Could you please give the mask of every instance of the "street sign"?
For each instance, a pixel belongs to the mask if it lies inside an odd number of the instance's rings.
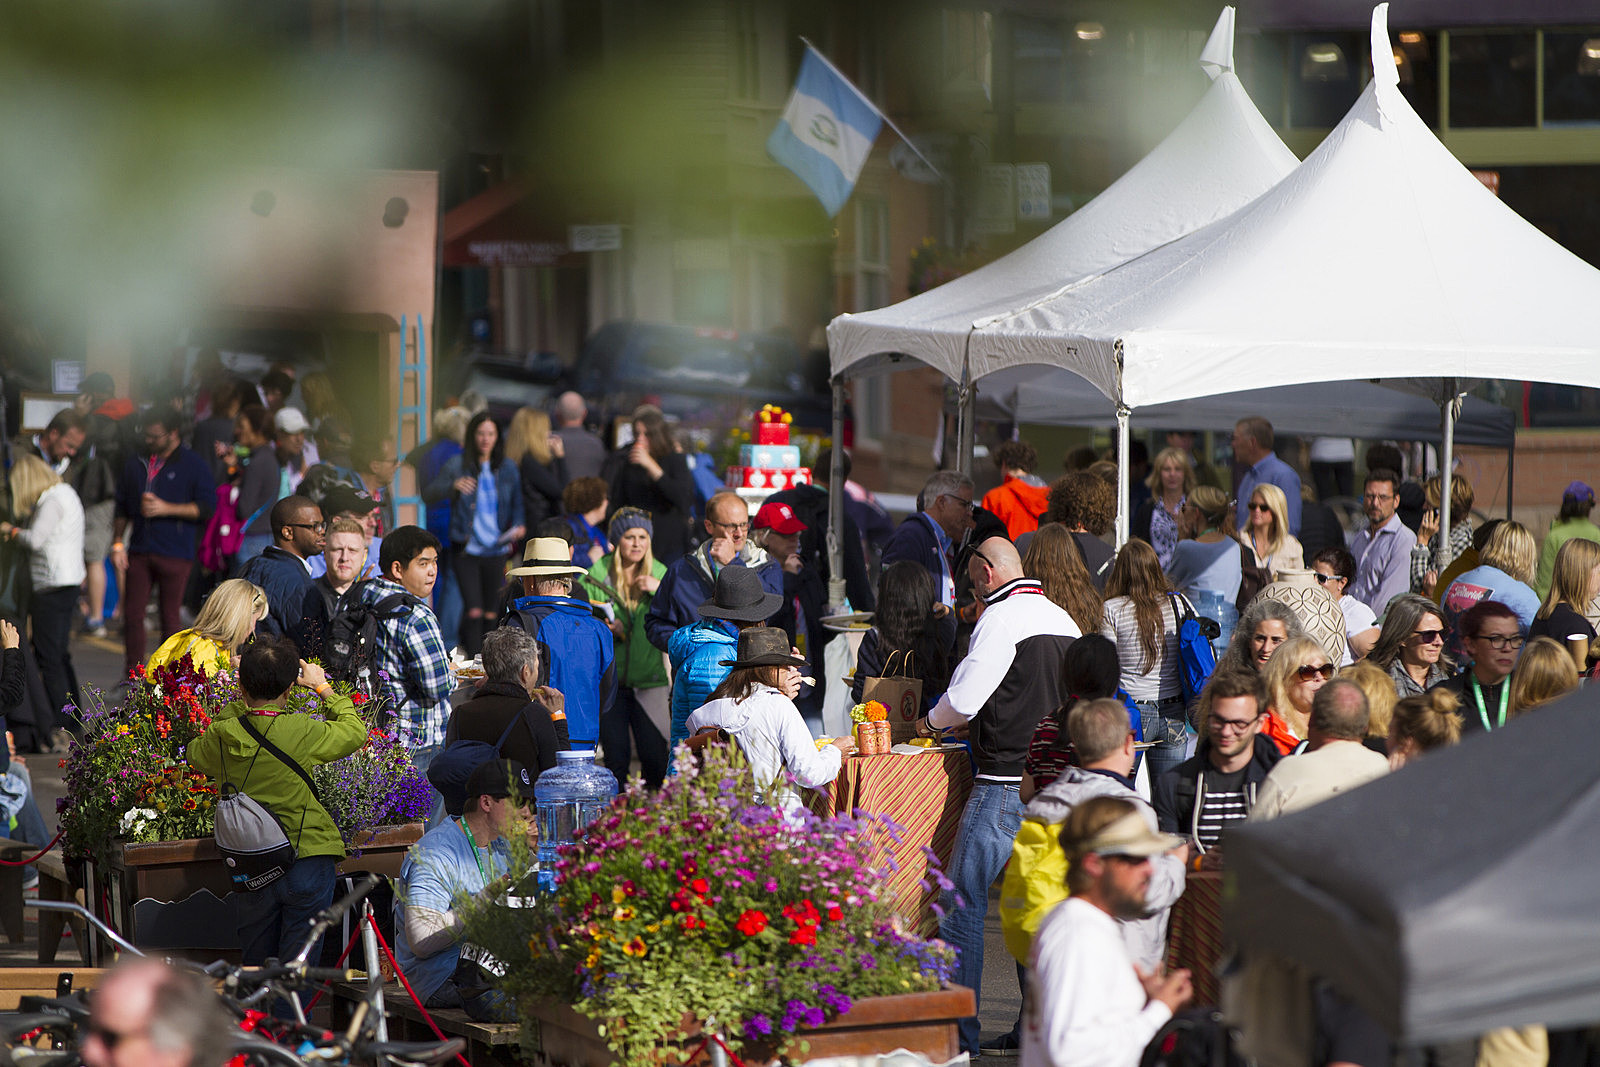
[[[1017,216],[1020,220],[1034,222],[1050,220],[1051,215],[1051,177],[1050,166],[1045,163],[1018,163],[1016,167]]]
[[[569,227],[571,249],[575,252],[599,252],[620,250],[622,246],[622,227],[618,224],[599,224],[595,225],[575,225]]]
[[[1010,164],[984,164],[981,170],[981,178],[973,214],[968,224],[969,232],[977,234],[1004,234],[1014,232],[1016,215],[1016,168]]]

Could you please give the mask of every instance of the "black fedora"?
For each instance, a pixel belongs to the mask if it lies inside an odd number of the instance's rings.
[[[751,623],[764,622],[777,612],[782,603],[781,594],[766,592],[761,583],[759,574],[753,569],[745,566],[724,566],[716,577],[712,599],[698,607],[698,614],[704,617]]]
[[[788,635],[783,629],[775,627],[754,627],[740,632],[738,639],[736,660],[720,661],[721,665],[736,669],[769,666],[785,666],[802,667],[806,665],[806,660],[793,656]]]

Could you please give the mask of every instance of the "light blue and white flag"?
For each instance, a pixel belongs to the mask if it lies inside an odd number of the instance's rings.
[[[877,108],[813,48],[807,46],[797,81],[779,124],[767,140],[768,154],[794,172],[817,196],[831,217],[837,215],[847,200],[885,119]]]

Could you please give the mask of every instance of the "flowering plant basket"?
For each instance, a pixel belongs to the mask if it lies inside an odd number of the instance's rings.
[[[143,843],[208,837],[212,834],[217,788],[205,775],[188,768],[184,748],[210,725],[214,714],[241,696],[233,676],[224,670],[210,677],[195,669],[188,656],[166,667],[132,670],[125,700],[112,706],[92,687],[84,686],[83,738],[75,742],[64,760],[66,795],[56,802],[67,852],[105,865],[119,842]],[[374,724],[379,708],[360,692],[350,696],[369,723],[369,743],[345,759],[311,768],[310,773],[347,846],[358,847],[378,826],[424,818],[430,805],[430,788],[393,735]],[[315,693],[298,687],[290,691],[286,710],[322,715],[323,703]]]
[[[721,1032],[730,1045],[780,1053],[804,1028],[814,1028],[845,1012],[860,998],[939,990],[953,973],[954,950],[905,930],[889,908],[885,871],[871,867],[873,819],[823,819],[784,812],[752,800],[753,784],[739,756],[711,749],[701,765],[681,749],[676,774],[654,795],[634,782],[609,811],[560,852],[555,889],[523,909],[467,903],[465,937],[506,965],[502,983],[511,994],[548,997],[592,1019],[620,1063],[641,1066],[690,1055],[683,1037],[697,1030]],[[513,859],[527,860],[526,843],[517,843]]]

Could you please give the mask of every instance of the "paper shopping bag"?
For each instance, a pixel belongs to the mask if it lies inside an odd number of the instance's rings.
[[[888,719],[891,729],[891,744],[904,743],[916,736],[914,723],[922,714],[922,680],[908,675],[913,666],[911,653],[893,652],[885,663],[883,676],[867,678],[863,686],[863,702],[879,701],[888,708]],[[900,673],[895,673],[897,665]]]

